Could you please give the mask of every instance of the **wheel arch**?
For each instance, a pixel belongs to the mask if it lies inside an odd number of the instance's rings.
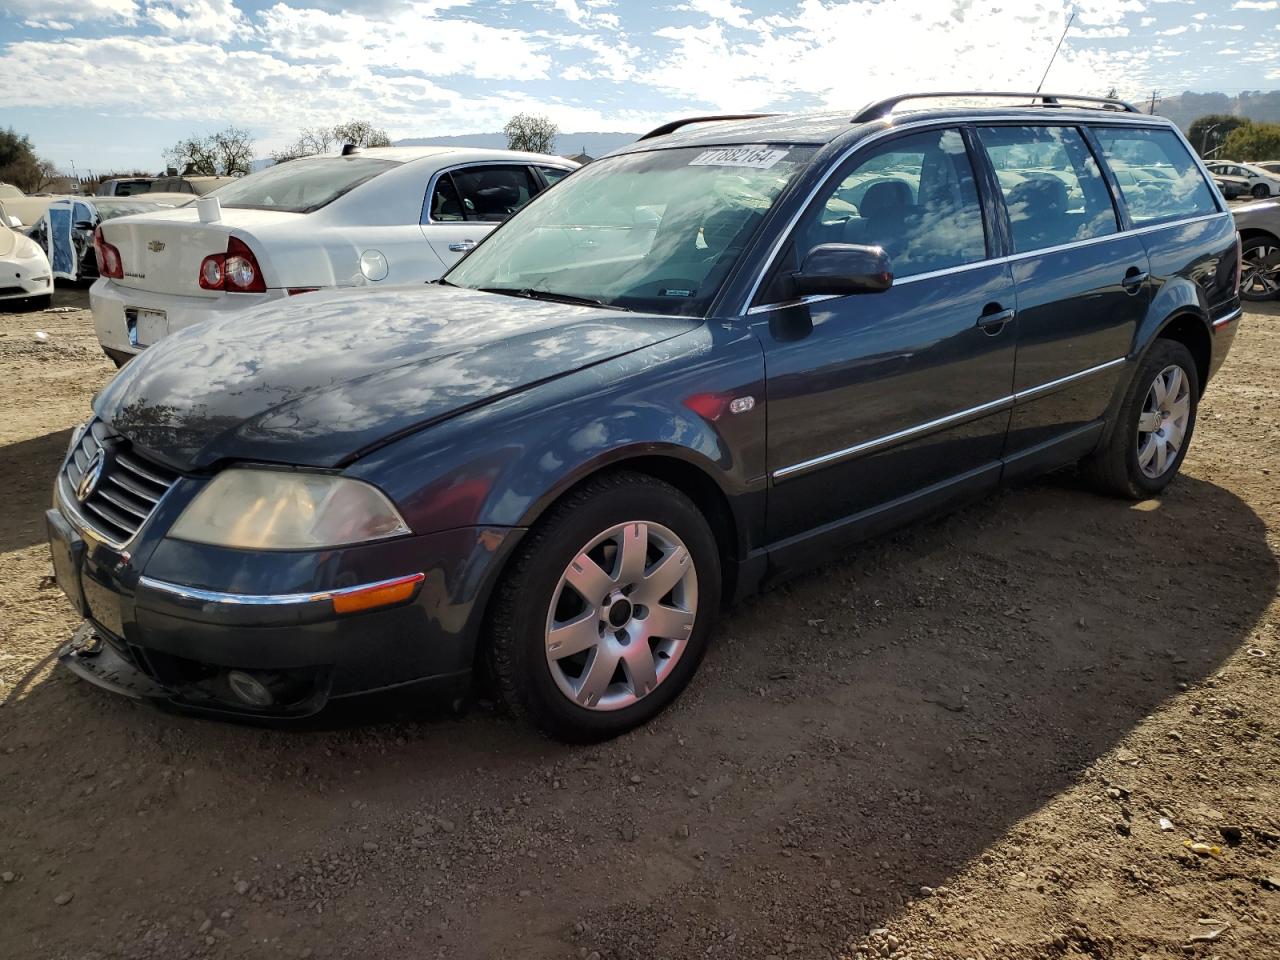
[[[1199,396],[1203,396],[1209,376],[1212,354],[1213,341],[1208,324],[1203,315],[1196,311],[1185,309],[1177,311],[1167,318],[1143,348],[1144,354],[1157,339],[1167,339],[1182,343],[1190,352],[1196,364]]]

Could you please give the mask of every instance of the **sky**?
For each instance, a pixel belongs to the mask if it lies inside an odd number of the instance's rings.
[[[299,128],[357,118],[373,120],[395,139],[496,131],[516,111],[547,113],[563,131],[641,131],[671,118],[710,112],[850,109],[879,96],[928,89],[1035,89],[1073,7],[1077,15],[1043,89],[1101,94],[1113,86],[1135,100],[1161,92],[1280,89],[1280,0],[444,0],[3,0],[0,10],[0,124],[30,135],[39,154],[78,172],[162,167],[161,151],[181,138],[234,124],[252,131],[261,157],[295,137]]]

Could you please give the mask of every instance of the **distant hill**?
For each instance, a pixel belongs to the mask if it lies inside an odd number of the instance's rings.
[[[1280,123],[1280,90],[1267,92],[1259,91],[1248,91],[1235,95],[1216,92],[1201,93],[1187,92],[1157,100],[1156,113],[1169,118],[1185,131],[1198,118],[1207,114],[1226,114],[1243,117],[1256,122]],[[1149,103],[1137,103],[1144,112],[1149,108]]]
[[[607,132],[580,132],[576,133],[561,133],[556,137],[555,152],[562,155],[585,153],[594,158],[635,141],[641,133]],[[491,133],[402,139],[395,142],[395,146],[445,145],[497,149],[507,149],[506,136],[500,132]]]

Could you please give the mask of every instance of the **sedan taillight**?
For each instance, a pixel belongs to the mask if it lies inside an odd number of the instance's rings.
[[[265,292],[266,286],[262,271],[252,250],[241,240],[235,237],[229,237],[226,253],[208,255],[201,263],[199,275],[199,284],[202,289],[236,292]]]
[[[100,276],[110,278],[123,278],[122,262],[118,249],[113,245],[105,241],[101,226],[95,228],[93,241],[98,269]]]

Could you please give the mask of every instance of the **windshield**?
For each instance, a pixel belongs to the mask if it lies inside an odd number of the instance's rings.
[[[687,316],[702,316],[783,188],[811,158],[816,147],[770,146],[671,149],[606,158],[583,167],[525,207],[448,273],[445,281],[458,286],[543,298],[579,300],[640,311]]]
[[[320,208],[364,182],[397,165],[394,161],[358,156],[287,161],[227,184],[208,193],[218,198],[222,207],[230,208],[274,210],[298,213],[308,213]]]

